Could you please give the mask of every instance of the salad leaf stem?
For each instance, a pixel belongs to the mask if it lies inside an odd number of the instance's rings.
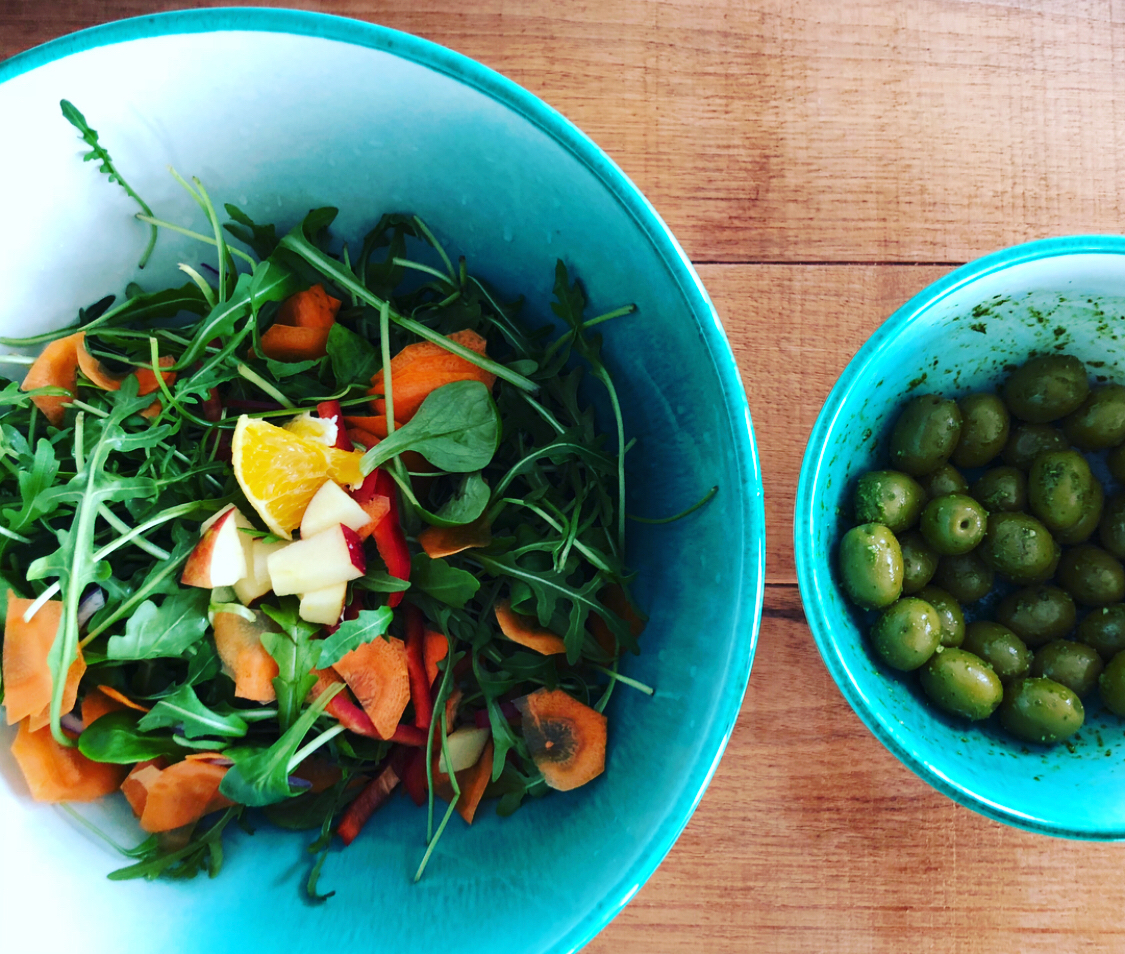
[[[143,213],[137,213],[134,218],[159,228],[164,228],[216,247],[215,239],[175,224]],[[247,253],[235,247],[227,246],[229,253],[242,259],[252,268],[257,264],[257,260]]]
[[[333,738],[345,731],[345,726],[338,724],[323,732],[302,748],[297,751],[291,758],[288,764],[288,772],[293,772],[306,758]]]
[[[625,684],[649,696],[654,695],[654,689],[647,685],[631,678],[618,673],[615,669],[610,669],[595,663],[590,663],[591,667],[611,678],[611,680]]]
[[[422,233],[429,244],[436,250],[446,266],[448,274],[453,283],[456,284],[456,273],[448,256],[429,228],[419,216],[415,215],[413,221],[418,230]]]
[[[193,268],[185,263],[179,263],[178,268],[189,276],[196,284],[200,289],[210,307],[214,308],[217,303],[214,291],[204,278]]]
[[[126,523],[119,518],[105,503],[99,505],[99,515],[116,530],[121,534],[127,535],[132,532]],[[132,538],[138,548],[159,560],[166,560],[171,556],[167,551],[134,533]]]
[[[272,385],[246,364],[239,362],[236,367],[239,375],[253,384],[280,404],[284,408],[291,409],[295,406],[283,393]]]
[[[638,517],[631,514],[626,514],[626,518],[635,522],[654,525],[670,524],[684,518],[705,506],[717,493],[719,489],[717,485],[709,489],[702,498],[683,511],[672,516],[661,518],[648,518]]]

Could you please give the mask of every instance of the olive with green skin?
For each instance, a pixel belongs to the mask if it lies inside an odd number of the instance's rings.
[[[899,598],[902,589],[903,567],[901,550],[897,540],[889,529],[879,524],[869,523],[852,528],[844,535],[840,543],[838,554],[840,570],[845,591],[854,603],[864,609],[878,609],[888,606]]]
[[[1102,701],[1106,708],[1118,716],[1125,716],[1125,652],[1119,652],[1107,664],[1099,679],[1099,686]]]
[[[1015,512],[1027,509],[1027,480],[1024,472],[1014,467],[1004,466],[986,470],[971,487],[971,495],[983,505],[988,512]]]
[[[911,476],[897,471],[873,471],[860,476],[853,497],[854,512],[857,522],[882,524],[896,534],[904,532],[916,523],[926,502],[926,495],[919,483]]]
[[[1104,492],[1100,482],[1096,477],[1091,476],[1091,493],[1087,494],[1081,517],[1077,523],[1065,530],[1056,531],[1054,535],[1057,543],[1067,546],[1075,545],[1086,542],[1097,530],[1102,517],[1105,500]]]
[[[1058,582],[1078,603],[1089,606],[1100,606],[1121,601],[1125,594],[1125,569],[1117,559],[1102,548],[1089,544],[1082,544],[1067,550],[1059,561],[1057,573]]]
[[[932,578],[935,585],[946,591],[962,604],[975,602],[981,599],[991,591],[995,575],[991,567],[987,566],[975,552],[959,555],[942,557]]]
[[[1106,462],[1111,475],[1114,479],[1120,483],[1125,483],[1125,443],[1110,450],[1106,457]]]
[[[1067,687],[1080,698],[1088,694],[1094,687],[1103,669],[1104,665],[1097,651],[1083,643],[1064,640],[1055,640],[1042,647],[1035,652],[1030,675],[1050,679]]]
[[[1030,468],[1034,460],[1039,454],[1050,451],[1063,450],[1069,448],[1064,434],[1058,428],[1045,424],[1028,424],[1024,423],[1012,428],[1009,438],[1002,453],[1002,458],[1005,464],[1025,471]]]
[[[1029,673],[1032,662],[1032,653],[1021,639],[1008,628],[997,623],[986,621],[977,621],[967,625],[965,639],[961,648],[978,656],[990,666],[1004,685]]]
[[[1084,709],[1080,700],[1072,690],[1050,679],[1039,677],[1030,677],[1013,682],[1006,690],[1000,708],[1001,723],[1009,733],[1026,742],[1049,745],[1071,736],[1081,728],[1084,722]]]
[[[929,583],[933,577],[941,557],[929,545],[918,530],[910,530],[899,539],[903,565],[903,574],[902,591],[903,595],[915,594]]]
[[[1117,603],[1095,609],[1086,615],[1077,627],[1076,639],[1096,650],[1104,662],[1112,659],[1116,654],[1125,650],[1125,604]]]
[[[1047,423],[1066,416],[1080,407],[1089,392],[1087,370],[1081,361],[1073,356],[1062,354],[1049,354],[1031,358],[1009,376],[1002,389],[1003,399],[1011,413],[1020,420],[1031,423]]]
[[[1118,492],[1111,497],[1104,508],[1101,520],[1098,527],[1099,541],[1105,549],[1119,559],[1125,559],[1125,492]]]
[[[965,396],[957,402],[962,418],[961,435],[951,457],[952,462],[959,467],[966,468],[984,466],[994,459],[1003,449],[1009,435],[1010,419],[1008,411],[1002,400],[995,394],[978,393]]]
[[[996,673],[980,657],[961,649],[951,648],[934,654],[920,670],[920,683],[927,697],[941,710],[976,722],[988,718],[1003,699],[1003,687]]]
[[[1056,586],[1043,585],[1021,589],[1009,594],[998,605],[994,614],[997,622],[1012,630],[1029,646],[1034,648],[1065,636],[1074,629],[1077,614],[1074,602],[1068,593]]]
[[[927,474],[920,477],[919,482],[926,494],[928,499],[932,499],[950,494],[962,494],[968,492],[968,483],[964,477],[956,468],[949,464],[943,464]]]
[[[890,460],[893,467],[915,476],[929,473],[948,459],[956,446],[961,431],[961,415],[956,403],[937,395],[920,395],[907,402],[894,426],[890,441]]]
[[[984,538],[988,517],[983,507],[971,497],[961,494],[951,494],[930,500],[923,511],[919,529],[933,549],[944,556],[964,554],[976,548]]]
[[[1072,450],[1046,452],[1038,456],[1033,463],[1028,476],[1028,501],[1031,512],[1051,531],[1067,530],[1082,518],[1087,495],[1092,493],[1092,475],[1088,464],[1081,454]]]
[[[941,620],[937,612],[927,603],[915,597],[907,597],[899,600],[883,611],[871,631],[871,640],[879,656],[891,667],[903,671],[909,671],[919,668],[928,660],[940,644],[941,632]]]
[[[1024,513],[994,513],[989,515],[985,537],[979,548],[979,554],[986,564],[1015,583],[1024,585],[1045,582],[1054,574],[1061,553],[1049,531],[1036,518]]]
[[[928,603],[938,614],[941,625],[941,646],[946,647],[959,647],[963,641],[965,633],[965,623],[963,611],[959,603],[948,592],[930,584],[917,592],[916,597]]]
[[[1080,407],[1065,418],[1062,423],[1062,429],[1069,442],[1083,451],[1096,451],[1115,446],[1125,440],[1125,386],[1118,384],[1106,384],[1092,390]]]

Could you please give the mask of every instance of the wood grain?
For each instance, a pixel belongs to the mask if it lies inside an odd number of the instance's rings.
[[[338,0],[295,5],[371,20],[420,34],[484,61],[544,97],[598,141],[650,197],[694,260],[734,262],[960,262],[1007,244],[1045,235],[1120,230],[1125,208],[1120,156],[1125,155],[1125,16],[1115,0],[1052,3],[1047,0],[838,0],[482,0],[469,5],[448,0]],[[0,0],[0,57],[95,22],[184,5],[156,0]]]

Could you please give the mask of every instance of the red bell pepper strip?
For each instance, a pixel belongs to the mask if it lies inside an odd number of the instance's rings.
[[[325,712],[336,720],[348,730],[360,735],[378,740],[384,740],[368,716],[363,710],[341,694],[337,694],[327,705]],[[400,724],[388,741],[412,747],[425,747],[428,733],[414,726]]]
[[[420,749],[415,751],[406,763],[402,779],[405,790],[417,806],[422,806],[427,800],[426,760],[425,749]]]
[[[409,604],[405,607],[406,615],[406,646],[407,664],[411,695],[415,712],[414,723],[419,729],[428,730],[433,720],[433,703],[426,671],[425,658],[425,627],[422,613],[416,606]]]
[[[354,445],[346,432],[343,411],[339,401],[318,402],[317,411],[320,418],[334,420],[337,426],[335,447],[347,451],[354,451]]]
[[[388,800],[395,787],[399,784],[400,779],[394,765],[388,765],[375,779],[371,781],[345,811],[336,831],[345,845],[349,845],[358,835],[372,814]]]
[[[405,536],[399,519],[396,483],[391,476],[381,469],[376,469],[366,477],[363,484],[353,495],[361,506],[375,496],[382,496],[388,499],[390,505],[386,515],[372,532],[372,538],[380,555],[387,567],[390,575],[402,580],[409,580],[410,570],[410,555]],[[402,601],[402,591],[388,594],[387,605],[394,608]]]

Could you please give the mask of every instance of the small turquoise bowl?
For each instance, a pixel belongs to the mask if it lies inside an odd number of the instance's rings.
[[[1010,368],[1035,352],[1063,350],[1086,361],[1092,373],[1125,382],[1125,238],[1082,236],[1033,242],[1007,249],[958,268],[907,302],[878,329],[851,361],[830,394],[812,430],[801,471],[794,521],[797,570],[807,618],[825,663],[849,703],[874,734],[902,762],[945,795],[989,817],[1027,830],[1072,838],[1108,840],[1125,839],[1125,721],[1103,710],[1095,693],[1085,699],[1086,724],[1072,744],[1048,748],[1020,743],[1003,733],[996,716],[984,723],[970,723],[939,714],[923,697],[914,676],[893,672],[874,657],[865,635],[871,619],[851,605],[840,590],[835,559],[838,540],[849,527],[850,495],[856,478],[867,470],[887,466],[886,438],[907,395],[935,391],[954,398],[976,390],[994,390]]]
[[[58,111],[64,96],[85,113],[131,184],[163,218],[201,229],[204,224],[165,166],[202,178],[212,197],[287,229],[312,206],[338,205],[337,236],[361,236],[384,210],[420,213],[448,249],[504,293],[528,295],[527,320],[548,322],[555,260],[561,256],[591,294],[591,315],[636,301],[637,314],[604,324],[604,352],[621,391],[626,431],[639,441],[628,457],[628,512],[649,517],[678,513],[716,484],[719,494],[703,509],[674,525],[631,524],[628,561],[638,572],[635,595],[650,617],[641,657],[625,660],[624,672],[657,688],[653,699],[620,685],[610,704],[607,772],[584,789],[531,802],[506,821],[485,808],[470,829],[455,816],[419,885],[410,882],[424,850],[425,815],[398,797],[375,817],[354,845],[330,854],[319,885],[337,895],[319,907],[301,899],[311,837],[280,832],[262,821],[255,836],[231,835],[221,876],[185,882],[107,882],[104,875],[125,861],[56,807],[34,804],[8,753],[11,730],[0,731],[0,909],[4,950],[216,954],[336,949],[358,951],[570,952],[583,946],[635,895],[684,828],[714,771],[738,714],[756,642],[763,590],[764,522],[759,464],[741,380],[719,322],[699,279],[668,229],[626,176],[582,133],[536,97],[481,65],[423,40],[370,24],[298,11],[233,9],[178,12],[114,23],[60,39],[0,64],[0,108],[7,147],[0,152],[7,227],[0,235],[0,335],[30,334],[74,320],[77,309],[136,279],[150,288],[183,281],[175,263],[205,258],[205,248],[165,232],[143,274],[134,270],[147,236],[129,199],[81,158],[82,145]],[[121,799],[77,809],[123,842],[135,843],[138,831]]]

